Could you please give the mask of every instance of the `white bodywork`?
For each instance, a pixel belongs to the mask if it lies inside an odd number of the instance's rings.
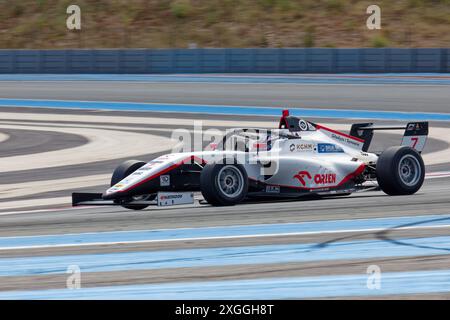
[[[247,152],[235,150],[216,150],[210,146],[210,150],[203,151],[166,154],[148,163],[106,191],[107,196],[128,191],[150,180],[155,180],[161,187],[170,185],[170,172],[183,164],[195,162],[199,164],[220,162],[224,159],[237,159],[245,168],[249,179],[265,185],[267,193],[279,193],[281,187],[309,191],[331,191],[344,185],[363,173],[365,166],[376,163],[378,155],[361,151],[364,141],[319,125],[307,129],[306,131],[290,132],[286,129],[279,129],[270,131],[277,137],[268,142],[267,136],[260,135],[254,139],[250,139]],[[271,148],[266,147],[270,144]]]

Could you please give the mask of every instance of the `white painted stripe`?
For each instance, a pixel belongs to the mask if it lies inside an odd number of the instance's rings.
[[[118,117],[90,115],[71,115],[69,120],[64,114],[45,114],[23,113],[14,113],[0,112],[1,119],[51,121],[53,124],[62,121],[69,121],[89,123],[95,123],[116,124],[120,123],[135,124],[144,124],[148,125],[157,124],[161,124],[161,118],[147,117]],[[259,121],[255,122],[249,121],[241,121],[203,120],[183,119],[165,118],[164,121],[173,125],[178,125],[193,126],[195,121],[201,122],[203,126],[220,127],[236,127],[237,125],[245,127],[253,127],[270,128],[276,125],[273,121]],[[430,165],[450,163],[450,148],[445,149],[430,153],[424,153],[423,158],[426,164]],[[429,137],[435,139],[447,142],[450,146],[450,128],[431,128]],[[337,130],[348,130],[350,125],[344,124],[333,124],[323,123],[324,126],[328,126]],[[113,127],[103,126],[104,128],[122,130],[128,127]],[[386,131],[386,132],[399,134],[400,138],[402,133],[398,131]],[[84,131],[78,129],[77,134]],[[59,125],[65,127],[70,125]],[[52,125],[46,124],[50,127]]]
[[[450,163],[450,148],[447,148],[436,152],[428,153],[423,154],[423,159],[426,165],[433,165],[446,163]],[[444,141],[450,146],[450,128],[444,128],[434,127],[430,129],[429,137],[437,140]]]
[[[147,125],[167,123],[172,125],[183,126],[193,126],[195,121],[201,122],[203,126],[214,127],[251,127],[272,128],[278,125],[272,121],[234,121],[212,120],[200,120],[186,119],[147,117],[100,116],[94,114],[86,115],[71,115],[70,118],[63,114],[7,113],[9,112],[0,112],[0,119],[5,120],[33,120],[49,122],[54,124],[58,124],[62,121],[93,123],[115,124],[124,123],[132,125]],[[428,165],[432,165],[446,163],[450,163],[450,147],[436,152],[423,154],[424,161]],[[446,142],[450,145],[450,128],[433,127],[430,131],[429,137]],[[349,130],[350,124],[344,124],[322,123],[322,125],[330,127],[337,130],[345,131]],[[108,127],[107,125],[103,128],[120,130],[127,129],[126,127]],[[403,133],[398,131],[384,131],[387,133],[393,133],[398,134],[400,138]],[[155,145],[148,140],[147,140],[149,145]],[[168,130],[153,129],[151,130],[166,131]],[[84,129],[76,134],[81,134]],[[70,125],[59,125],[63,127]],[[78,124],[76,126],[84,126]],[[99,128],[103,127],[100,124]],[[136,129],[136,126],[131,127]]]
[[[213,126],[237,127],[237,121],[223,120],[211,120],[207,119],[203,120],[173,118],[168,118],[152,117],[141,115],[139,117],[117,116],[110,116],[98,115],[94,112],[91,112],[87,115],[71,115],[68,118],[67,115],[61,114],[24,113],[0,112],[0,120],[31,120],[57,123],[62,121],[90,123],[119,124],[124,124],[159,125],[166,123],[172,125],[179,125],[192,126],[195,121],[201,121],[204,126]],[[269,120],[266,121],[238,121],[239,126],[262,127],[270,128],[278,125],[276,122]]]
[[[0,131],[0,143],[5,141],[9,139],[10,137],[10,136],[4,133],[1,133]]]
[[[450,173],[450,171],[440,171],[436,172],[430,172],[425,175],[429,176],[434,176],[449,175]]]
[[[450,175],[443,175],[441,176],[434,176],[426,177],[426,180],[432,179],[436,179],[449,178],[450,176]]]
[[[38,130],[67,133],[80,135],[86,137],[90,142],[84,145],[78,147],[54,151],[45,152],[28,155],[15,156],[0,158],[0,172],[12,172],[16,171],[38,169],[80,164],[130,157],[169,150],[175,143],[168,138],[147,134],[108,130],[101,129],[61,127],[45,126],[39,127],[33,126],[33,130]],[[0,124],[0,128],[30,130],[30,126],[22,125],[10,125]]]
[[[15,201],[3,202],[1,204],[1,210],[8,210],[21,209],[28,208],[49,206],[58,205],[64,205],[71,206],[72,200],[70,196],[66,197],[62,197],[42,199],[19,200]],[[6,215],[15,214],[18,212],[4,212],[0,214],[1,215]],[[47,211],[49,210],[44,210]],[[29,211],[32,212],[34,211]]]
[[[46,249],[53,248],[86,247],[112,245],[142,244],[159,243],[168,243],[188,241],[220,240],[241,239],[263,238],[274,237],[306,236],[308,235],[331,234],[356,233],[378,232],[388,230],[392,231],[409,230],[443,229],[450,228],[450,224],[446,225],[422,226],[413,226],[393,228],[392,229],[380,228],[353,229],[341,230],[319,231],[288,233],[253,234],[230,236],[204,237],[195,237],[172,239],[139,240],[133,241],[105,242],[78,243],[54,245],[35,245],[27,246],[5,247],[0,247],[0,251],[22,250],[29,249]]]
[[[138,130],[147,131],[150,129],[146,126],[137,124],[121,125],[95,124],[87,124],[82,123],[66,124],[47,122],[31,123],[27,122],[15,121],[4,121],[0,120],[0,127],[7,125],[18,125],[27,126],[29,130],[43,130],[39,128],[45,127],[56,128],[77,128],[81,129],[86,128],[91,128],[95,125],[95,129],[107,130],[122,131],[126,131],[131,130],[135,131]],[[151,131],[162,132],[171,132],[174,130],[170,128],[151,128]],[[197,132],[201,133],[204,131],[192,130],[188,130],[191,132]]]
[[[4,199],[26,195],[27,196],[43,193],[56,191],[60,191],[81,188],[108,184],[111,174],[101,174],[97,175],[83,176],[80,177],[50,180],[8,184],[0,184],[0,199]]]
[[[0,216],[14,215],[17,214],[29,214],[44,213],[59,212],[61,211],[78,210],[86,209],[95,208],[91,206],[75,207],[67,206],[65,207],[56,208],[52,208],[36,209],[30,210],[12,211],[0,212]],[[55,199],[60,199],[66,201],[62,203],[59,204],[64,204],[69,205],[66,200],[70,198],[66,197],[63,197],[61,198],[52,198]],[[47,200],[53,200],[51,199],[44,199]]]
[[[439,178],[450,177],[450,171],[447,171],[443,172],[435,172],[427,173],[425,177],[428,179]]]

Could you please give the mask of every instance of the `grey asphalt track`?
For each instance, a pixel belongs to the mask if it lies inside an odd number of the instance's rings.
[[[93,232],[98,231],[111,231],[182,228],[217,226],[262,224],[348,219],[355,219],[385,217],[393,217],[448,213],[448,196],[450,189],[449,178],[428,180],[418,194],[412,196],[390,197],[381,192],[370,192],[357,194],[347,197],[334,197],[316,200],[251,201],[238,206],[217,208],[207,205],[197,205],[178,207],[152,207],[143,211],[131,211],[116,207],[83,208],[75,210],[57,210],[50,213],[40,212],[25,213],[1,216],[0,236],[37,235]]]
[[[412,196],[390,197],[380,192],[368,192],[345,197],[333,197],[319,200],[249,201],[239,206],[218,208],[198,204],[180,207],[154,208],[139,212],[125,210],[119,207],[108,207],[71,209],[57,205],[44,205],[33,207],[44,211],[14,213],[1,207],[2,202],[67,196],[72,191],[101,191],[107,184],[67,190],[50,191],[26,196],[0,200],[0,237],[60,234],[112,231],[212,227],[217,226],[294,223],[298,222],[436,215],[449,214],[450,178],[428,179],[418,194]],[[449,86],[415,85],[341,85],[295,84],[231,84],[75,82],[1,82],[0,98],[35,99],[61,99],[211,104],[231,105],[286,106],[402,111],[449,112]],[[377,264],[386,272],[449,269],[450,259],[448,254],[425,256],[372,259],[338,260],[318,262],[187,268],[89,273],[83,273],[83,285],[87,287],[189,281],[205,281],[220,280],[364,273],[368,265]],[[337,235],[322,233],[310,235],[239,239],[189,240],[170,243],[144,244],[115,244],[84,247],[0,250],[0,258],[166,250],[294,243],[318,243],[324,246],[344,240],[373,239],[387,241],[409,238],[423,238],[449,235],[450,227],[432,229],[394,230],[384,231],[351,231]],[[84,144],[85,138],[69,134],[61,135],[38,130],[39,121],[28,121],[31,130],[3,130],[0,118],[0,132],[11,135],[10,139],[0,143],[0,157],[71,148]],[[0,183],[23,183],[109,173],[123,158],[68,166],[0,173]],[[66,274],[8,277],[1,280],[0,291],[65,288]],[[69,116],[64,124],[76,127],[83,123],[70,120],[70,115],[88,114],[86,111],[71,111],[1,108],[0,112],[48,114],[63,113]],[[124,131],[149,133],[168,137],[169,132],[161,132],[156,129],[173,129],[177,126],[164,123],[167,114],[151,114],[161,119],[161,124]],[[373,149],[383,149],[387,145],[398,144],[399,135],[381,134],[374,142]],[[425,153],[450,148],[446,142],[431,138]],[[239,120],[256,120],[260,118],[178,115],[187,119],[193,118]],[[421,295],[400,295],[399,298],[448,298],[448,293]],[[141,116],[128,112],[112,112],[100,111],[92,114],[110,116]],[[427,167],[428,171],[450,171],[450,162]],[[355,120],[311,119],[322,122],[351,123]],[[144,155],[144,160],[156,157],[160,153]],[[434,126],[449,128],[447,123],[433,123]],[[89,123],[93,128],[102,123]],[[116,125],[126,127],[130,124],[124,123]]]
[[[182,83],[98,82],[14,82],[2,81],[0,87],[0,97],[4,98],[27,99],[49,99],[72,100],[149,102],[164,103],[197,104],[252,106],[328,108],[400,111],[411,112],[415,111],[426,112],[450,112],[449,100],[450,94],[447,85],[407,85],[385,84],[375,85],[363,84],[359,85],[337,84],[241,84],[219,83]]]

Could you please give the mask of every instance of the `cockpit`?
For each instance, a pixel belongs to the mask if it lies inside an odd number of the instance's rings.
[[[236,151],[246,152],[259,151],[270,151],[272,146],[273,141],[278,138],[279,135],[273,134],[272,130],[260,129],[233,129],[226,134],[223,138],[220,144],[217,145],[217,149],[221,150]]]
[[[206,148],[209,150],[234,151],[249,152],[270,151],[277,140],[282,139],[298,139],[301,132],[316,131],[315,124],[294,116],[290,116],[288,111],[286,109],[281,117],[278,129],[263,129],[241,128],[228,130],[219,143],[212,143]]]

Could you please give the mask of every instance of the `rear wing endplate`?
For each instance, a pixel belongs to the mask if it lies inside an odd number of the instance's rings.
[[[364,140],[364,145],[362,150],[367,152],[370,146],[373,137],[374,131],[381,130],[385,131],[388,130],[406,130],[402,139],[401,145],[405,146],[409,146],[413,148],[418,152],[422,152],[425,147],[427,139],[429,132],[429,122],[411,122],[404,126],[374,126],[373,123],[365,123],[353,124],[351,128],[350,135]]]

